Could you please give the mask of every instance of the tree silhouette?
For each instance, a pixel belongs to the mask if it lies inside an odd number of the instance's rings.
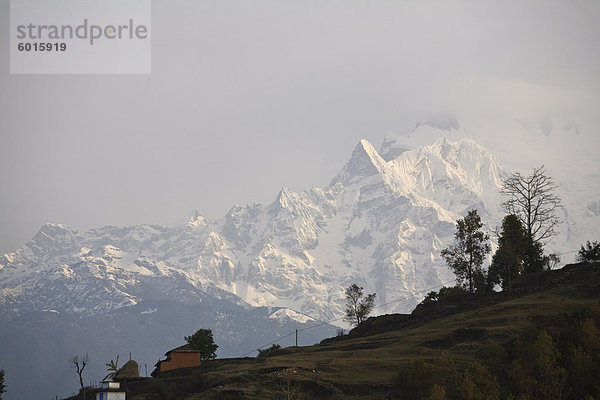
[[[216,358],[216,351],[219,346],[214,343],[212,331],[209,329],[200,329],[191,336],[184,337],[184,338],[192,348],[201,351],[201,360],[210,360]]]
[[[504,290],[511,291],[511,283],[523,270],[523,254],[525,246],[525,234],[522,224],[516,215],[511,214],[504,217],[502,224],[501,232],[498,239],[499,246],[492,259],[488,274],[488,281],[491,285],[500,284]]]
[[[524,270],[528,272],[541,271],[544,266],[543,247],[552,236],[556,235],[556,229],[560,221],[556,213],[562,205],[560,198],[556,194],[557,185],[547,174],[543,165],[533,170],[527,177],[517,172],[504,179],[501,192],[509,198],[501,205],[507,213],[516,215],[521,222],[525,231],[526,240],[524,251]]]
[[[374,305],[376,294],[370,294],[363,298],[363,287],[353,284],[347,288],[345,293],[347,300],[344,320],[349,323],[357,326],[366,319],[371,312]]]
[[[266,358],[270,356],[274,353],[280,350],[281,350],[281,346],[277,344],[273,344],[272,346],[266,349],[258,349],[257,348],[258,352],[257,358]]]
[[[441,254],[445,259],[447,264],[454,272],[459,283],[463,283],[470,292],[474,292],[476,288],[483,286],[484,278],[482,267],[483,261],[486,255],[490,252],[489,237],[479,229],[483,226],[476,209],[468,212],[467,216],[457,221],[457,230],[455,234],[455,238],[454,245],[442,250]]]
[[[577,257],[578,261],[583,262],[600,262],[600,242],[593,242],[587,241],[585,247],[582,245]]]
[[[71,365],[74,367],[79,379],[80,386],[82,391],[85,389],[83,381],[83,372],[86,367],[89,363],[89,357],[87,353],[81,357],[76,355],[71,358]]]
[[[107,371],[109,371],[109,373],[102,379],[105,381],[109,379],[111,379],[111,380],[115,377],[119,370],[118,365],[119,360],[119,356],[117,354],[116,361],[111,359],[110,363],[105,364],[107,367]]]
[[[5,389],[6,387],[4,383],[4,379],[5,371],[0,369],[0,399],[2,399],[2,394],[6,391]]]

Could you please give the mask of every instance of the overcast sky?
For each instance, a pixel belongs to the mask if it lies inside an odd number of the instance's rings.
[[[152,75],[67,75],[9,75],[9,57],[0,58],[0,252],[12,251],[30,239],[45,222],[59,222],[81,230],[107,225],[158,224],[171,226],[185,223],[194,208],[209,218],[220,218],[235,203],[270,202],[283,185],[297,191],[313,186],[324,186],[345,163],[358,140],[365,137],[378,148],[387,132],[408,133],[417,122],[441,114],[451,114],[483,144],[502,148],[504,155],[523,150],[515,136],[524,134],[516,125],[530,127],[529,143],[543,143],[551,154],[582,162],[580,168],[599,169],[597,150],[600,145],[600,1],[481,1],[423,0],[369,1],[179,1],[152,1]],[[0,0],[0,54],[8,55],[9,1]]]

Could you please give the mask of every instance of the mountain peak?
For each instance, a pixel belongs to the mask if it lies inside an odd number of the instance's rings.
[[[282,187],[276,198],[275,202],[272,205],[272,210],[289,209],[294,207],[298,200],[298,195],[290,190],[288,187]]]
[[[441,135],[438,139],[437,138],[433,144],[434,146],[438,145],[438,146],[440,145],[445,146],[443,145],[448,145],[449,142],[446,136],[447,135]]]
[[[282,187],[279,192],[276,198],[278,202],[282,203],[283,204],[287,202],[290,197],[290,190],[286,187]]]
[[[61,224],[49,222],[42,226],[34,238],[33,241],[40,240],[45,241],[49,240],[54,241],[59,241],[64,240],[73,236],[77,232],[71,228]]]
[[[373,146],[371,145],[369,141],[365,139],[361,139],[357,145],[355,146],[357,147],[361,147],[367,151],[372,148],[374,152]]]
[[[189,220],[186,226],[191,228],[200,227],[205,227],[209,224],[208,223],[204,217],[196,210],[193,210],[192,215]]]
[[[42,226],[41,231],[74,231],[71,228],[62,224],[52,222],[48,222]]]
[[[435,142],[441,137],[445,137],[447,142],[455,142],[467,136],[465,131],[454,117],[448,117],[432,118],[423,122],[417,123],[414,129],[409,134],[400,134],[393,132],[388,132],[385,137],[379,153],[384,160],[390,161],[400,156],[403,152],[421,147],[428,146]]]
[[[366,139],[361,139],[354,149],[349,161],[346,164],[342,170],[332,181],[331,186],[332,186],[339,182],[345,184],[357,182],[363,178],[375,175],[379,175],[385,167],[386,162]]]
[[[468,159],[479,158],[483,158],[492,159],[493,157],[487,150],[471,139],[467,138],[462,138],[455,141],[450,141],[445,135],[441,135],[431,146],[427,146],[438,154],[445,160],[449,162],[455,162],[460,159],[464,162]]]

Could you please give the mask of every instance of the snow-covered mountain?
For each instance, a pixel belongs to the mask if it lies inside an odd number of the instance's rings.
[[[455,230],[455,221],[476,208],[490,232],[502,219],[500,188],[503,170],[493,155],[463,134],[455,121],[443,121],[442,127],[425,124],[416,127],[421,139],[431,137],[432,143],[415,145],[407,138],[387,137],[379,153],[366,139],[356,145],[348,162],[326,187],[309,189],[298,194],[284,187],[271,204],[234,205],[221,220],[209,221],[195,211],[186,225],[172,228],[144,225],[123,228],[107,227],[80,232],[59,224],[46,224],[32,240],[14,252],[0,257],[0,320],[8,323],[45,310],[56,310],[59,314],[96,318],[151,302],[168,301],[207,308],[228,306],[251,313],[259,306],[278,307],[261,309],[261,318],[306,326],[317,320],[332,321],[343,315],[344,289],[355,282],[369,293],[377,293],[376,313],[410,311],[429,290],[454,279],[440,256],[440,250],[449,244]],[[567,195],[564,230],[554,244],[553,251],[571,250],[598,231],[600,212],[595,201],[578,204],[571,193]],[[218,320],[219,310],[212,310],[209,324]]]
[[[80,232],[58,224],[46,224],[31,241],[13,253],[4,255],[0,260],[0,318],[7,320],[25,313],[49,308],[88,315],[107,312],[152,298],[169,299],[193,303],[206,294],[254,306],[284,306],[321,320],[335,319],[342,314],[344,288],[354,282],[377,294],[379,305],[403,298],[379,311],[408,311],[418,302],[424,290],[452,279],[438,253],[453,235],[455,220],[475,207],[487,223],[498,223],[500,167],[492,155],[467,138],[453,143],[442,136],[431,145],[403,151],[388,162],[365,139],[358,143],[348,162],[327,187],[310,189],[297,194],[284,187],[272,204],[233,206],[223,219],[211,223],[195,212],[186,225],[173,228],[143,225],[125,228],[109,227]]]
[[[234,205],[221,220],[208,221],[195,211],[186,226],[171,228],[143,225],[124,228],[107,227],[80,232],[58,224],[46,224],[31,241],[14,252],[0,257],[0,319],[7,320],[27,312],[50,308],[89,315],[111,311],[149,298],[172,299],[192,303],[205,294],[252,306],[271,306],[286,307],[321,320],[335,319],[342,314],[344,288],[354,281],[377,295],[379,305],[401,299],[378,312],[409,311],[419,301],[425,290],[453,279],[438,253],[451,241],[455,220],[476,208],[490,231],[502,218],[499,189],[503,172],[494,156],[460,132],[457,121],[443,121],[443,129],[430,123],[416,126],[421,138],[436,138],[433,143],[410,149],[406,138],[386,138],[380,152],[364,139],[357,144],[349,160],[327,187],[310,189],[298,194],[284,187],[270,205]],[[574,205],[567,192],[566,226],[553,250],[574,249],[582,240],[580,233],[590,234],[589,226],[585,226],[585,218],[598,218],[593,202],[583,205],[584,215]],[[455,137],[456,141],[449,141],[442,133]]]

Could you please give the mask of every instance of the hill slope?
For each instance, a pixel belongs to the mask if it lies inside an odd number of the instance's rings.
[[[371,318],[345,337],[331,339],[312,347],[287,348],[266,359],[229,359],[217,360],[199,368],[165,374],[156,379],[130,383],[131,398],[139,400],[164,398],[199,399],[329,398],[334,399],[359,398],[420,398],[413,386],[405,392],[406,374],[414,374],[416,364],[433,366],[444,360],[455,366],[455,377],[464,377],[464,369],[469,367],[477,389],[479,363],[488,365],[487,370],[495,377],[489,382],[497,382],[499,398],[504,398],[511,391],[526,390],[513,381],[508,371],[522,355],[509,351],[534,340],[541,331],[547,332],[565,356],[560,361],[568,364],[567,352],[570,337],[586,331],[591,332],[590,343],[600,343],[600,263],[568,265],[562,269],[529,276],[517,283],[513,292],[476,296],[467,294],[441,299],[436,303],[420,306],[410,315],[388,315]],[[600,359],[592,355],[589,371],[600,371]],[[563,398],[579,395],[578,389],[565,390]],[[574,374],[568,375],[568,384],[579,378]],[[493,396],[493,390],[488,387],[486,396]],[[600,389],[592,386],[587,392]],[[421,375],[419,382],[425,381]],[[448,392],[450,398],[456,398]]]

